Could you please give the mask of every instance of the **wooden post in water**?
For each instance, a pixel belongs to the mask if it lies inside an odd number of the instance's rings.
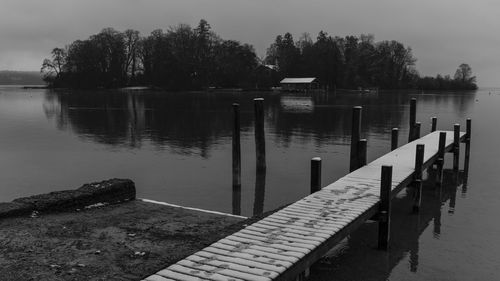
[[[420,210],[422,194],[422,178],[424,155],[425,145],[423,144],[417,144],[416,148],[415,167],[413,186],[415,193],[413,209],[414,212],[418,212]]]
[[[392,129],[391,138],[391,151],[397,149],[398,145],[398,128],[394,128]]]
[[[354,108],[353,106],[352,119],[351,141],[350,158],[350,172],[351,172],[359,168],[358,155],[358,149],[359,145],[358,144],[360,139],[361,121],[361,117],[362,107],[360,106],[355,106]]]
[[[421,124],[420,122],[416,122],[415,124],[414,133],[414,140],[419,139],[420,137],[421,128]]]
[[[437,174],[436,183],[439,187],[440,186],[442,185],[443,175],[444,159],[445,153],[446,133],[447,132],[440,132],[439,136],[438,157],[436,162],[437,166]]]
[[[266,168],[266,159],[265,144],[264,121],[264,98],[255,98],[254,101],[255,128],[255,137],[257,166],[257,170],[261,170]]]
[[[241,186],[241,156],[240,133],[240,111],[239,104],[233,103],[232,107],[233,107],[233,132],[232,145],[232,168],[233,182],[233,186]]]
[[[380,198],[379,212],[378,235],[378,248],[381,250],[387,250],[388,248],[390,237],[390,225],[391,203],[392,174],[392,166],[382,166],[381,175]]]
[[[366,165],[367,163],[367,140],[365,139],[361,139],[358,143],[358,168]]]
[[[469,164],[470,153],[470,149],[471,131],[471,120],[469,117],[466,121],[466,133],[465,144],[466,144],[465,151],[464,168],[465,180],[468,176]]]
[[[311,174],[310,185],[311,191],[310,189],[311,194],[320,190],[321,190],[321,158],[319,157],[315,157],[311,159]]]
[[[432,117],[431,120],[431,132],[435,132],[437,129],[437,117]]]
[[[233,122],[232,155],[232,187],[233,191],[232,194],[232,206],[234,215],[241,215],[241,156],[240,133],[240,111],[239,104],[233,103]]]
[[[454,172],[458,172],[459,166],[460,143],[460,126],[459,124],[455,124],[454,127],[454,133],[453,152],[453,168]]]
[[[410,102],[410,108],[409,127],[409,133],[408,142],[410,142],[414,140],[414,132],[416,120],[416,99],[414,98],[412,98]]]

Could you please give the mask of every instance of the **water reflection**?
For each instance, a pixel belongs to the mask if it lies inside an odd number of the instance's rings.
[[[237,215],[241,215],[241,185],[233,185],[232,188],[232,214]]]
[[[224,102],[225,100],[207,93],[203,98],[186,97],[187,93],[171,93],[167,95],[159,93],[108,92],[50,92],[46,94],[44,109],[47,117],[55,120],[58,128],[71,130],[78,135],[88,140],[113,146],[123,146],[131,148],[140,148],[142,143],[146,141],[156,144],[158,149],[163,149],[167,146],[178,154],[199,154],[205,158],[209,157],[209,150],[218,143],[219,138],[228,136],[230,132],[230,118],[227,118],[230,108],[230,104]],[[243,120],[242,126],[249,128],[251,123],[247,120]]]
[[[266,178],[266,169],[265,167],[263,168],[256,168],[255,189],[254,202],[253,211],[253,215],[258,215],[263,213],[264,211],[265,190]]]
[[[281,96],[280,105],[282,109],[284,112],[297,113],[311,113],[314,109],[314,102],[312,97],[308,95],[306,96],[301,96],[298,94],[293,96],[287,95],[285,95]]]
[[[309,280],[365,280],[388,280],[393,269],[404,259],[408,259],[408,265],[411,272],[417,272],[419,267],[419,238],[430,225],[435,239],[440,239],[441,233],[441,217],[445,204],[452,201],[465,176],[461,171],[457,183],[455,173],[451,170],[445,170],[442,188],[437,187],[434,182],[436,170],[428,169],[429,177],[423,184],[422,203],[419,214],[413,213],[411,207],[414,202],[410,192],[403,192],[393,199],[392,206],[390,247],[388,252],[376,250],[377,229],[377,223],[366,223],[348,237],[346,241],[335,248],[324,258],[312,268],[312,273]],[[363,266],[362,270],[354,265]],[[453,204],[453,209],[457,207]]]
[[[320,144],[348,138],[350,131],[350,110],[353,105],[361,104],[364,108],[362,130],[368,136],[375,134],[386,134],[389,129],[395,127],[405,127],[406,109],[411,93],[400,94],[387,92],[373,95],[317,93],[307,96],[302,94],[290,95],[251,93],[240,94],[222,93],[173,93],[151,92],[47,92],[43,106],[46,116],[55,120],[58,128],[72,131],[85,139],[114,146],[124,146],[138,149],[145,140],[154,142],[161,148],[165,145],[172,147],[176,153],[185,154],[193,153],[193,149],[197,149],[202,156],[207,157],[211,148],[219,143],[221,137],[229,137],[231,126],[230,110],[232,102],[240,102],[243,111],[248,113],[254,96],[265,95],[265,105],[266,121],[281,144],[289,145],[294,135],[311,136]],[[462,94],[455,97],[440,94],[430,95],[419,95],[419,105],[429,103],[431,107],[444,108],[443,103],[453,103],[462,112],[473,103],[474,94]],[[241,120],[242,131],[250,131],[253,124],[252,115],[243,114]]]
[[[232,132],[232,103],[240,103],[242,152],[241,201],[238,205],[238,188],[235,189],[234,204],[222,205],[220,197],[196,202],[197,207],[216,208],[221,211],[250,215],[275,208],[301,198],[308,189],[306,185],[308,177],[303,175],[304,167],[312,157],[327,153],[335,153],[335,161],[324,163],[333,173],[325,173],[324,183],[341,176],[346,170],[346,156],[342,151],[349,144],[352,106],[363,105],[361,136],[368,139],[368,155],[369,161],[389,151],[390,130],[394,127],[400,127],[400,140],[406,139],[408,123],[408,105],[411,98],[417,96],[417,120],[422,121],[425,132],[425,119],[439,112],[438,128],[442,128],[456,121],[455,113],[450,115],[445,112],[454,112],[456,106],[468,110],[474,103],[475,95],[466,93],[445,95],[440,93],[422,95],[418,92],[381,92],[377,94],[330,93],[294,94],[239,92],[240,93],[192,92],[169,93],[158,91],[142,91],[134,92],[106,91],[79,92],[75,91],[47,91],[44,96],[43,107],[46,118],[54,121],[58,129],[71,132],[87,143],[102,145],[114,152],[122,148],[143,153],[144,161],[152,158],[148,152],[161,152],[162,158],[154,158],[150,164],[177,167],[180,159],[191,166],[198,166],[198,171],[191,170],[168,176],[172,181],[165,181],[162,174],[144,180],[143,166],[134,168],[134,163],[130,164],[129,173],[125,176],[137,181],[137,186],[148,188],[165,182],[164,198],[156,199],[170,201],[173,194],[177,199],[176,203],[182,204],[205,188],[206,179],[197,177],[200,167],[210,166],[212,181],[210,190],[227,190],[227,183],[231,177],[231,160],[223,157],[229,156]],[[265,138],[268,145],[267,173],[244,168],[255,165],[253,135],[255,127],[253,110],[255,97],[264,97]],[[183,186],[187,177],[191,182],[191,193],[177,194],[171,188],[173,182],[178,186]],[[253,209],[251,202],[248,192],[254,194]],[[286,159],[286,171],[276,165],[284,166],[282,159]],[[105,161],[114,161],[110,156]],[[153,192],[157,196],[161,192]]]

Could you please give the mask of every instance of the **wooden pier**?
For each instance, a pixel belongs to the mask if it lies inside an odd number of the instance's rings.
[[[224,280],[228,281],[243,280],[292,280],[304,272],[339,242],[369,219],[379,220],[379,249],[387,249],[390,240],[389,233],[390,226],[391,198],[406,186],[411,186],[415,193],[414,205],[408,208],[418,211],[420,203],[422,172],[432,164],[437,164],[438,174],[442,175],[444,152],[454,152],[454,159],[458,160],[459,144],[464,141],[469,147],[470,137],[470,121],[467,122],[467,134],[458,130],[460,126],[454,126],[454,131],[437,131],[434,119],[431,133],[420,138],[417,126],[410,130],[411,142],[398,148],[396,144],[389,153],[365,165],[357,154],[356,165],[351,164],[350,168],[352,172],[318,191],[227,237],[144,279],[148,281],[183,280]],[[312,164],[313,174],[320,174],[320,159],[314,158]],[[357,146],[359,139],[359,132],[353,132],[353,146]],[[313,191],[318,189],[318,179],[311,179],[311,186]],[[415,126],[415,117],[410,117],[410,123]],[[356,107],[354,113],[360,112],[360,108]],[[414,101],[411,108],[414,115]],[[361,148],[361,154],[367,154]],[[359,127],[354,123],[352,128]]]

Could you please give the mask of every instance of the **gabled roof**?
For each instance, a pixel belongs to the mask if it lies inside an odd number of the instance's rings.
[[[312,77],[308,78],[285,78],[280,82],[281,84],[286,83],[294,84],[295,83],[299,84],[300,83],[310,83],[315,82],[313,81],[317,79],[315,77]]]

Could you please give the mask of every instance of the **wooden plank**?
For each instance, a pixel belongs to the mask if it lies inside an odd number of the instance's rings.
[[[301,225],[296,224],[296,223],[292,224],[284,223],[286,222],[267,220],[262,220],[257,223],[270,226],[274,226],[288,228],[295,230],[304,231],[312,231],[318,235],[325,235],[329,237],[336,232],[335,230],[317,229],[312,228]]]
[[[222,275],[213,271],[207,270],[203,270],[199,268],[193,268],[187,267],[181,264],[185,264],[184,260],[181,261],[167,268],[173,272],[176,272],[188,276],[192,276],[190,280],[194,280],[196,277],[201,279],[205,279],[217,281],[242,281],[245,279],[238,278]]]
[[[260,262],[250,259],[246,256],[242,256],[240,252],[240,254],[221,250],[211,249],[211,252],[203,250],[195,253],[197,255],[201,257],[208,258],[225,262],[231,262],[237,264],[248,266],[278,273],[282,273],[286,268],[282,263],[282,261],[278,261],[274,264],[268,263],[264,263]],[[270,262],[273,259],[269,259]]]
[[[261,224],[260,221],[256,223],[255,223],[250,226],[251,227],[264,230],[265,229],[269,231],[273,231],[278,229],[281,231],[283,231],[295,234],[303,235],[311,237],[320,239],[329,237],[329,235],[312,231],[306,231],[289,227],[285,225],[279,226],[272,226],[265,224]]]
[[[249,243],[256,245],[273,248],[280,250],[295,252],[301,253],[303,255],[302,256],[308,253],[308,252],[307,248],[298,247],[294,247],[297,245],[289,245],[292,243],[287,243],[287,245],[286,245],[279,243],[264,242],[250,238],[249,239],[247,235],[236,235],[239,233],[236,233],[232,235],[225,238],[227,238],[234,241]]]
[[[296,220],[294,216],[283,216],[279,218],[277,217],[269,218],[269,220],[273,219],[278,220],[280,220],[286,223],[286,222],[291,220],[295,220],[295,224],[296,223],[302,226],[310,227],[310,228],[316,230],[314,231],[324,230],[329,231],[333,231],[333,233],[332,234],[338,231],[338,230],[342,227],[337,225],[335,226],[328,223],[331,223],[327,220],[329,219],[321,218],[316,219],[306,218],[300,218]]]
[[[329,235],[329,236],[333,234],[339,230],[338,228],[322,228],[318,226],[304,226],[309,222],[299,221],[300,220],[293,221],[276,218],[269,217],[262,220],[258,222],[262,223],[276,225],[274,224],[286,225],[289,227],[291,227],[313,231]]]
[[[299,258],[292,256],[285,255],[282,253],[280,254],[276,253],[272,253],[259,249],[255,249],[252,247],[240,247],[224,243],[228,240],[221,240],[211,245],[211,246],[231,252],[235,252],[247,254],[257,257],[272,259],[280,261],[291,262],[291,263],[296,262]]]
[[[297,210],[291,210],[292,213],[286,213],[285,209],[281,214],[282,216],[289,217],[293,217],[299,215],[303,218],[306,218],[310,220],[320,221],[324,221],[329,223],[333,223],[334,226],[342,226],[348,223],[357,217],[357,216],[363,212],[361,211],[358,213],[347,213],[347,211],[323,209],[319,212],[314,213],[309,211],[304,211],[300,212]]]
[[[242,231],[237,232],[232,235],[243,238],[251,239],[257,242],[261,242],[267,244],[271,247],[277,245],[284,246],[288,246],[292,248],[298,248],[295,250],[301,251],[307,253],[308,250],[312,250],[315,246],[309,243],[299,241],[296,239],[291,238],[282,236],[274,237],[268,236],[270,237],[265,237],[257,236],[254,234],[249,234]]]
[[[170,270],[171,269],[165,269],[160,271],[156,274],[156,275],[167,278],[168,279],[172,279],[180,281],[189,281],[206,280],[210,280],[205,278],[193,277],[195,276],[185,274]]]
[[[194,262],[199,264],[203,264],[213,266],[219,268],[228,269],[233,271],[246,273],[252,275],[243,279],[249,280],[264,281],[270,280],[278,276],[278,273],[271,271],[264,270],[253,267],[233,263],[229,262],[220,261],[195,255],[192,255],[184,259],[186,260]],[[223,274],[225,272],[219,271]]]
[[[163,277],[155,274],[156,275],[152,275],[143,280],[144,281],[176,281],[176,280]]]
[[[271,248],[258,245],[244,243],[224,238],[213,244],[214,245],[219,243],[230,246],[234,247],[233,252],[237,251],[243,253],[247,253],[255,255],[256,250],[260,256],[268,257],[278,259],[272,255],[278,255],[282,258],[279,259],[282,260],[293,262],[299,259],[305,255],[298,252],[290,251],[286,251],[278,249]]]
[[[252,262],[254,267],[259,268],[264,270],[268,270],[277,272],[281,272],[283,267],[289,267],[294,263],[281,259],[277,259],[254,255],[238,252],[229,251],[221,248],[217,248],[217,244],[203,249],[203,251],[212,254],[214,259],[216,259],[220,256],[232,257],[244,260],[247,262],[250,261]]]
[[[256,237],[265,239],[265,240],[262,241],[276,241],[276,240],[292,242],[300,243],[305,245],[309,248],[313,248],[321,243],[320,241],[312,240],[306,240],[303,236],[299,238],[294,237],[290,235],[282,234],[268,233],[264,233],[257,231],[251,230],[247,228],[240,230],[239,233],[242,233]]]
[[[321,202],[308,201],[310,202],[302,202],[293,206],[286,210],[283,210],[283,214],[293,211],[299,214],[306,214],[318,216],[325,216],[329,215],[335,217],[343,218],[348,221],[349,221],[356,217],[367,209],[367,205],[368,206],[372,204],[367,204],[354,206],[350,206],[344,203],[337,205],[328,205],[318,206]]]
[[[207,274],[209,273],[213,275],[217,274],[221,276],[221,278],[225,278],[230,277],[227,279],[237,278],[242,280],[257,281],[268,281],[272,280],[268,277],[265,277],[242,271],[233,270],[229,268],[230,263],[222,263],[223,267],[219,267],[196,261],[193,261],[193,258],[189,259],[189,257],[185,259],[178,262],[177,264],[185,267],[195,271],[199,271],[200,272],[195,274],[198,276],[206,276],[210,278],[211,275]],[[265,272],[270,274],[270,271],[262,271]],[[275,277],[279,274],[275,273]]]
[[[363,209],[367,206],[377,202],[379,197],[371,192],[361,191],[360,192],[352,194],[352,196],[337,197],[330,195],[324,195],[320,197],[311,197],[300,201],[295,204],[290,205],[290,207],[303,206],[311,205],[311,207],[316,207],[313,209],[322,208],[346,208],[352,210]]]
[[[250,225],[246,229],[264,234],[268,234],[275,235],[279,234],[298,239],[307,239],[315,241],[321,243],[327,238],[323,237],[318,237],[314,235],[309,235],[299,234],[294,232],[288,231],[286,231],[282,229],[274,229],[272,230],[258,227],[258,225],[254,224]]]

